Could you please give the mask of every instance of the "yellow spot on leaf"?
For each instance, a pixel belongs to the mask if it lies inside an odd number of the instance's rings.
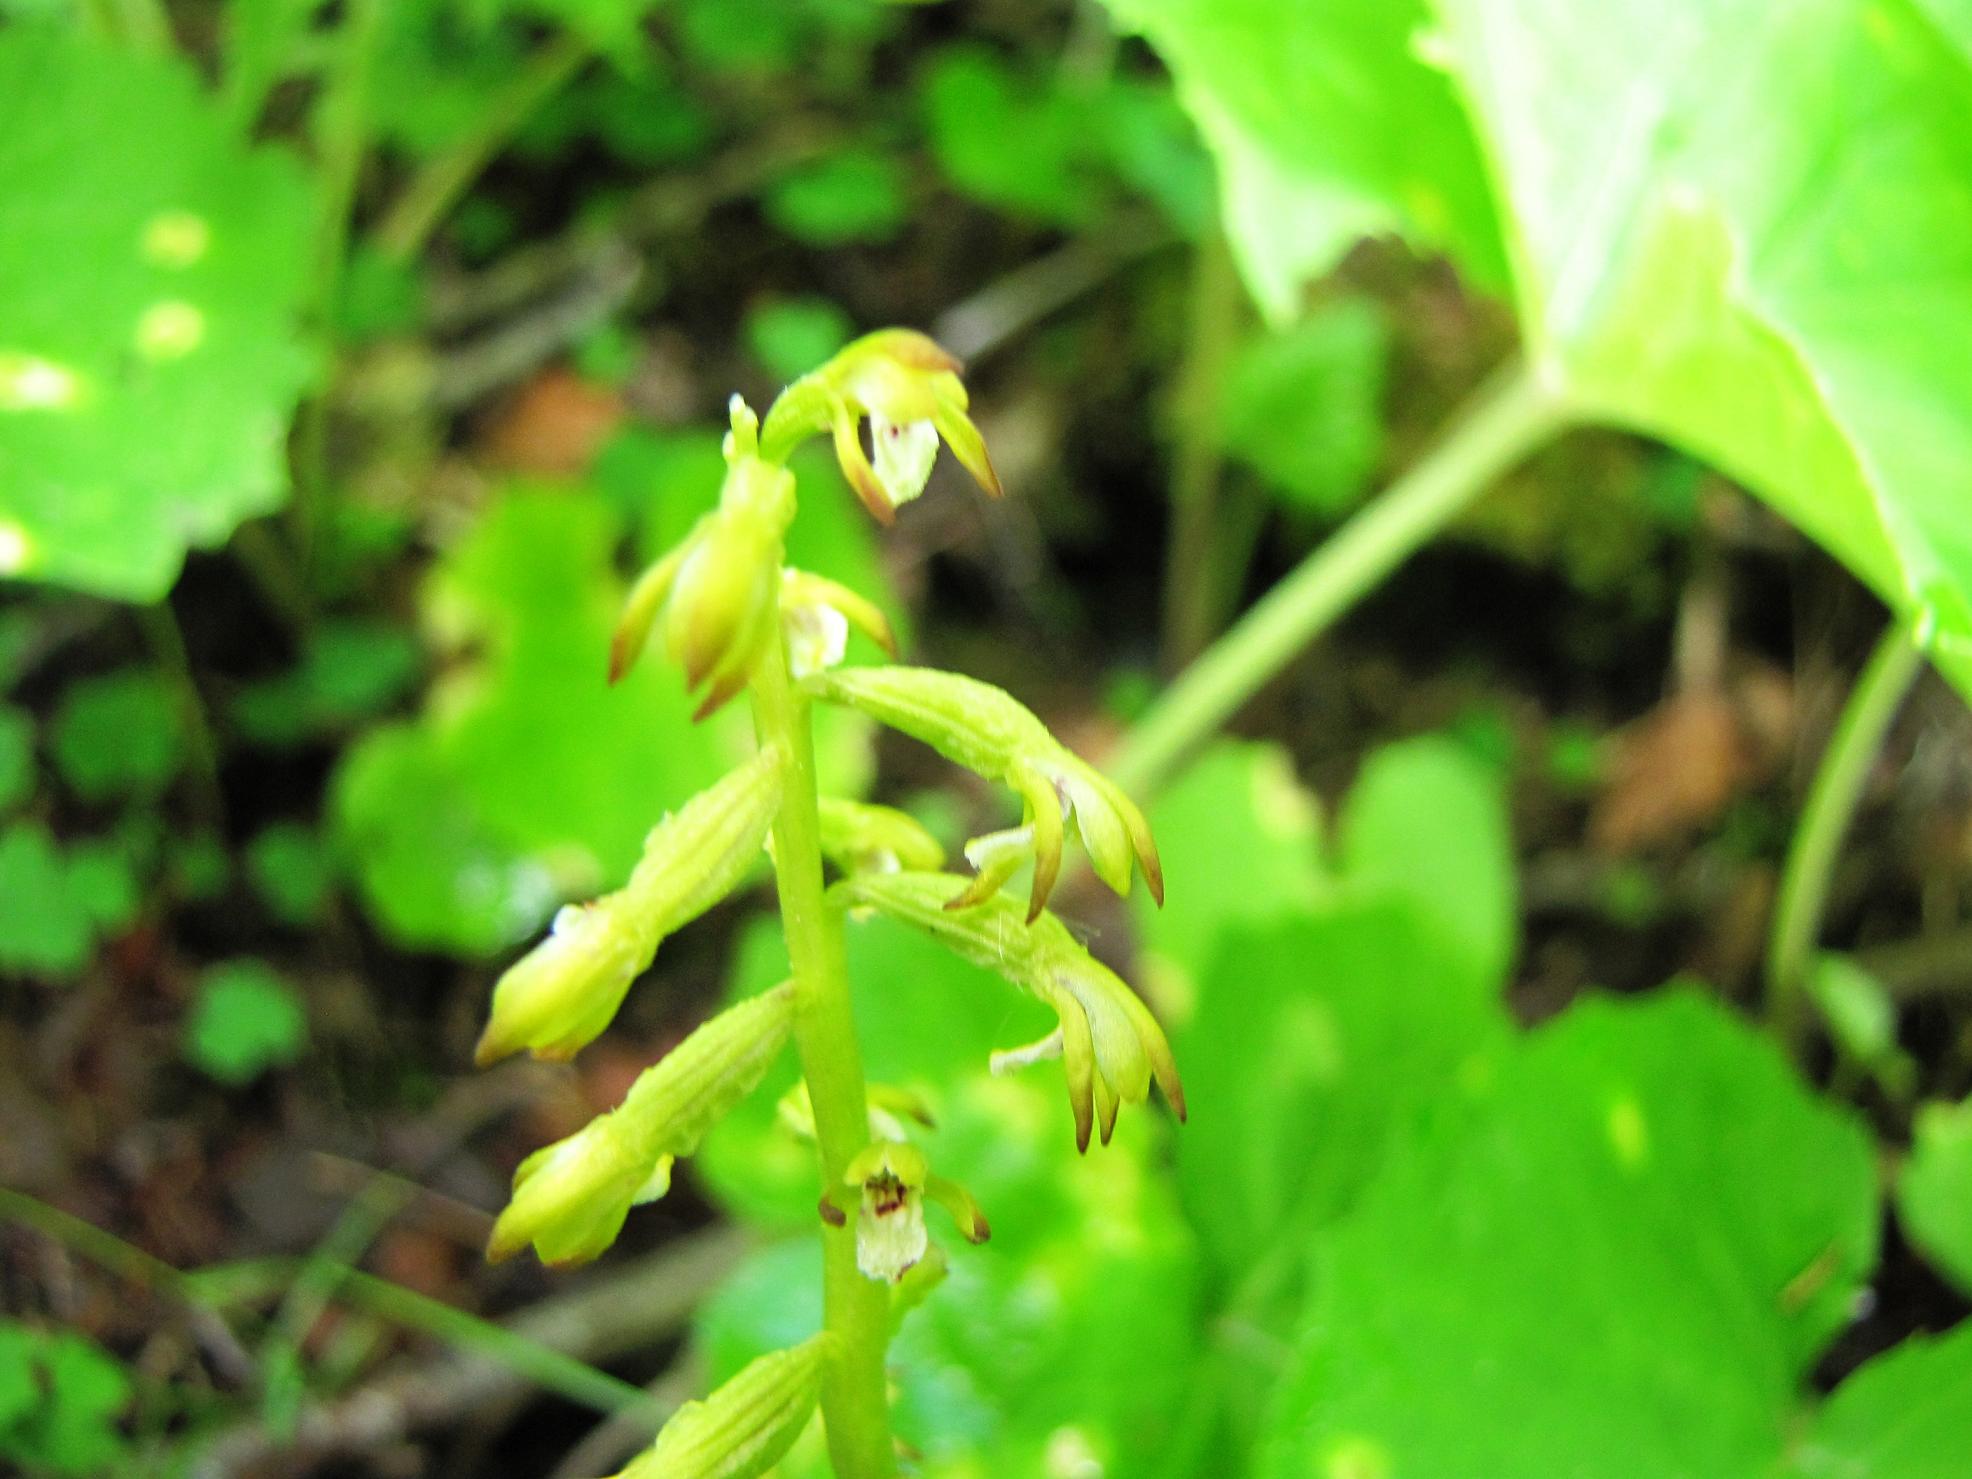
[[[1650,1150],[1648,1126],[1640,1107],[1633,1098],[1626,1095],[1611,1104],[1608,1114],[1608,1133],[1618,1161],[1627,1168],[1638,1169],[1648,1160]]]
[[[0,411],[62,410],[72,406],[80,394],[81,378],[68,367],[38,356],[0,349]]]
[[[142,233],[141,250],[145,259],[160,267],[181,269],[194,265],[207,253],[211,238],[210,226],[203,218],[190,212],[179,210],[160,213],[147,222]]]
[[[1392,1455],[1386,1446],[1372,1438],[1360,1435],[1351,1435],[1336,1439],[1327,1447],[1322,1464],[1322,1479],[1389,1479],[1394,1470]]]
[[[140,316],[135,340],[138,352],[147,358],[162,361],[182,358],[196,350],[202,342],[205,334],[205,317],[202,311],[190,304],[177,300],[165,300],[152,305]]]

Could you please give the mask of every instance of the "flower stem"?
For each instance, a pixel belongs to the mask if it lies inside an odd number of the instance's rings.
[[[1922,662],[1921,615],[1897,618],[1883,634],[1848,698],[1812,781],[1799,824],[1790,841],[1771,929],[1766,970],[1766,1010],[1769,1026],[1786,1045],[1797,1045],[1805,1025],[1801,996],[1829,894],[1836,854],[1890,725],[1917,676]]]
[[[762,743],[781,743],[789,756],[782,803],[773,831],[774,862],[785,936],[798,994],[794,1036],[813,1108],[824,1192],[840,1187],[848,1163],[869,1141],[866,1088],[847,981],[840,916],[824,899],[815,763],[808,705],[794,690],[781,640],[777,635],[753,677],[756,728]],[[835,1336],[835,1351],[823,1374],[822,1407],[830,1455],[837,1479],[889,1479],[897,1473],[888,1422],[885,1359],[890,1326],[889,1290],[857,1269],[854,1224],[824,1228],[824,1327]]]
[[[1131,732],[1109,773],[1118,784],[1133,794],[1155,790],[1189,754],[1313,639],[1488,487],[1496,477],[1567,424],[1571,412],[1554,387],[1528,366],[1514,365],[1487,383],[1429,454],[1292,571],[1178,678]]]

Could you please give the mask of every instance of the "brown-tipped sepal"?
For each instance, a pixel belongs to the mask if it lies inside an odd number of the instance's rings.
[[[615,1240],[632,1205],[660,1198],[669,1188],[672,1162],[695,1151],[706,1130],[756,1086],[784,1045],[793,1022],[793,983],[786,984],[736,1005],[704,1024],[636,1080],[621,1106],[592,1120],[584,1129],[529,1156],[515,1173],[512,1198],[495,1223],[486,1255],[497,1263],[531,1244],[546,1264],[579,1264],[595,1258]]]
[[[1030,924],[1021,906],[1002,894],[966,911],[945,908],[959,879],[940,873],[859,874],[834,886],[832,896],[851,907],[869,907],[925,930],[968,959],[994,971],[1049,1005],[1057,1015],[1060,1031],[1029,1047],[994,1056],[997,1070],[1059,1056],[1062,1062],[1080,1150],[1098,1136],[1107,1143],[1122,1103],[1143,1103],[1155,1081],[1181,1120],[1186,1115],[1182,1084],[1166,1036],[1141,999],[1079,944],[1055,915],[1046,912]]]
[[[782,540],[795,508],[793,477],[785,468],[760,458],[757,451],[757,422],[743,401],[735,396],[726,447],[727,469],[717,508],[700,518],[685,539],[649,569],[633,588],[613,638],[610,669],[613,681],[628,671],[654,636],[660,638],[668,656],[684,670],[687,689],[701,697],[695,718],[706,717],[741,691],[773,641],[780,609]]]
[[[852,707],[927,744],[982,777],[1008,785],[1023,798],[1022,827],[973,839],[966,850],[979,875],[948,901],[953,908],[970,908],[994,894],[1029,857],[1035,865],[1026,918],[1036,920],[1051,896],[1060,873],[1066,822],[1071,818],[1100,879],[1119,895],[1127,894],[1134,872],[1141,872],[1155,901],[1163,903],[1163,875],[1151,831],[1139,807],[1118,787],[1059,742],[1033,713],[1000,688],[960,675],[921,667],[853,667],[817,674],[805,684],[816,696]]]
[[[704,1400],[684,1403],[666,1424],[655,1443],[613,1479],[756,1479],[775,1465],[793,1445],[818,1405],[824,1368],[832,1338],[824,1332],[798,1346],[759,1357]]]
[[[764,434],[767,446],[783,457],[801,438],[827,431],[845,478],[874,517],[887,526],[894,521],[896,510],[924,492],[941,439],[987,493],[997,498],[1003,491],[970,410],[959,361],[923,333],[889,328],[858,338],[819,368],[789,386],[770,411]],[[861,425],[868,420],[873,453],[864,451]]]

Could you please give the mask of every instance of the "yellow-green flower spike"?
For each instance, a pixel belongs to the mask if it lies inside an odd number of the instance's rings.
[[[667,1422],[654,1445],[613,1479],[757,1479],[784,1456],[816,1410],[831,1336],[820,1334],[796,1347],[771,1353],[754,1360],[704,1401],[686,1402]]]
[[[784,768],[782,750],[770,746],[656,826],[647,837],[643,854],[624,887],[587,905],[570,905],[557,914],[551,934],[505,973],[495,987],[491,1014],[474,1056],[482,1067],[523,1048],[549,1060],[566,1060],[601,1033],[614,1016],[635,977],[648,968],[663,940],[719,901],[741,881],[758,856],[779,805]]]
[[[947,758],[984,777],[1008,785],[1024,798],[1024,827],[974,840],[967,850],[980,872],[947,902],[954,908],[973,908],[995,893],[1026,857],[1033,857],[1035,870],[1027,917],[1037,919],[1051,894],[1060,869],[1064,818],[1072,816],[1097,875],[1118,895],[1127,894],[1134,865],[1159,905],[1163,900],[1163,878],[1154,840],[1142,812],[1121,789],[1054,739],[1039,719],[1004,690],[962,675],[915,667],[870,667],[819,673],[805,685],[812,694],[853,708],[932,746]]]
[[[964,957],[994,971],[1051,1006],[1060,1021],[1059,1051],[1067,1080],[1078,1148],[1085,1151],[1095,1129],[1105,1144],[1110,1140],[1120,1103],[1144,1103],[1153,1077],[1181,1121],[1186,1116],[1182,1084],[1166,1037],[1147,1007],[1113,972],[1089,955],[1056,917],[1046,912],[1031,922],[1023,918],[1019,906],[1000,895],[962,913],[945,907],[955,878],[941,873],[858,874],[833,887],[831,895],[846,905],[872,907],[932,934]],[[1053,1036],[1017,1054],[1020,1062],[1056,1055]]]
[[[703,1025],[636,1080],[622,1104],[572,1136],[539,1150],[522,1162],[515,1175],[512,1198],[496,1222],[486,1256],[497,1263],[531,1244],[545,1264],[579,1264],[595,1258],[615,1240],[632,1206],[661,1197],[668,1189],[673,1161],[694,1152],[705,1132],[758,1084],[788,1039],[794,1012],[794,985],[786,983],[734,1006]]]

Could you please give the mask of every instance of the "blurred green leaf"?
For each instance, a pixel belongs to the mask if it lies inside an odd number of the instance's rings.
[[[93,941],[92,923],[85,899],[73,886],[67,862],[45,829],[34,823],[15,823],[0,831],[0,899],[7,901],[0,913],[0,973],[47,977],[67,977],[80,970],[90,957]]]
[[[187,1060],[216,1081],[235,1086],[248,1084],[268,1069],[296,1061],[304,1048],[307,1027],[305,1010],[298,994],[265,963],[247,958],[216,967],[206,973],[185,1028],[184,1050]]]
[[[1162,859],[1170,908],[1156,909],[1140,894],[1134,905],[1144,964],[1155,1000],[1186,1019],[1196,1012],[1200,977],[1214,962],[1222,939],[1234,931],[1310,915],[1329,886],[1321,855],[1321,821],[1317,800],[1299,784],[1286,751],[1272,745],[1224,741],[1208,749],[1156,798],[1148,814]]]
[[[1055,223],[1078,224],[1090,217],[1092,201],[1085,170],[1087,138],[1081,113],[1074,101],[1045,82],[1022,78],[991,49],[958,43],[939,50],[920,84],[925,126],[933,152],[946,176],[964,193],[985,204]]]
[[[1239,347],[1220,385],[1219,434],[1227,454],[1253,468],[1294,505],[1333,516],[1362,495],[1384,451],[1382,403],[1388,356],[1388,329],[1378,308],[1362,299],[1345,299],[1325,306],[1289,328],[1258,335]]]
[[[417,330],[425,310],[425,287],[415,265],[398,261],[366,243],[357,243],[338,277],[334,319],[335,337],[345,345],[359,346]]]
[[[1885,985],[1850,956],[1827,952],[1817,954],[1808,971],[1807,990],[1829,1028],[1831,1037],[1844,1057],[1868,1071],[1889,1095],[1899,1099],[1907,1097],[1915,1080],[1916,1064],[1898,1046],[1896,1008]]]
[[[762,201],[768,218],[783,231],[811,245],[829,247],[854,242],[884,242],[894,237],[909,217],[903,170],[893,158],[872,148],[851,147],[838,150],[780,177],[769,186]]]
[[[277,917],[290,924],[303,925],[319,920],[334,882],[333,865],[321,838],[313,829],[295,822],[279,822],[263,830],[247,845],[245,862],[248,877],[257,892]]]
[[[299,169],[269,148],[249,151],[203,92],[191,65],[28,29],[0,32],[0,510],[0,569],[123,599],[156,600],[174,581],[187,547],[215,547],[244,518],[277,507],[287,494],[284,429],[312,369],[294,325],[311,270],[313,200]]]
[[[1424,60],[1417,39],[1431,19],[1425,0],[1387,0],[1370,6],[1344,0],[1105,0],[1121,25],[1143,31],[1170,65],[1182,98],[1218,160],[1226,228],[1246,276],[1271,317],[1284,322],[1294,315],[1303,285],[1324,275],[1359,237],[1394,231],[1456,257],[1483,287],[1501,287],[1507,279],[1498,225],[1472,130],[1444,73]]]
[[[1923,1106],[1916,1117],[1913,1149],[1896,1182],[1897,1209],[1907,1238],[1943,1273],[1967,1292],[1972,1292],[1972,1098],[1956,1104],[1934,1103]]]
[[[714,71],[781,71],[793,67],[799,60],[805,31],[803,6],[790,0],[676,0],[673,9],[681,50],[690,61]]]
[[[1821,1410],[1786,1472],[1790,1479],[1959,1479],[1966,1466],[1966,1434],[1972,1430],[1972,1325],[1962,1323],[1942,1336],[1914,1336],[1866,1364],[1845,1380]]]
[[[1366,760],[1340,816],[1337,839],[1338,866],[1350,885],[1375,896],[1408,900],[1425,926],[1443,935],[1451,958],[1480,990],[1493,990],[1504,981],[1517,946],[1519,927],[1516,874],[1502,775],[1449,740],[1429,736],[1385,746]]]
[[[35,726],[31,715],[22,710],[0,704],[0,812],[10,810],[32,795],[35,785]]]
[[[1256,1475],[1382,1474],[1445,1479],[1762,1473],[1774,1467],[1804,1380],[1823,1342],[1849,1320],[1854,1294],[1875,1259],[1877,1211],[1870,1141],[1853,1118],[1812,1098],[1777,1051],[1694,990],[1670,990],[1644,1001],[1586,1000],[1534,1034],[1434,1117],[1430,1132],[1402,1143],[1354,1210],[1317,1243],[1311,1301]]]
[[[410,690],[422,665],[415,638],[386,622],[347,618],[326,621],[316,628],[296,667],[277,677],[254,683],[241,692],[234,704],[233,717],[246,737],[257,743],[280,748],[298,744],[321,732],[342,729],[381,713]]]
[[[1119,76],[1112,80],[1090,115],[1104,153],[1121,180],[1154,203],[1174,229],[1191,239],[1200,236],[1211,226],[1216,203],[1214,171],[1195,128],[1166,82]]]
[[[131,1397],[131,1384],[123,1366],[82,1335],[67,1331],[39,1332],[11,1321],[0,1321],[0,1457],[11,1458],[36,1473],[86,1477],[106,1473],[125,1459],[127,1444],[115,1424]],[[17,1405],[23,1378],[30,1389],[26,1407]],[[12,1392],[14,1404],[4,1400]]]
[[[120,796],[147,799],[161,793],[177,773],[184,757],[183,722],[175,692],[158,671],[132,668],[70,684],[51,723],[50,744],[55,763],[74,792],[87,801],[101,801]]]
[[[749,311],[743,329],[749,349],[764,368],[783,381],[791,381],[822,364],[853,337],[854,323],[844,309],[829,299],[811,296],[767,301]]]
[[[561,901],[620,884],[655,821],[721,774],[737,747],[692,724],[681,680],[659,660],[646,661],[613,689],[606,682],[607,652],[622,589],[613,564],[620,526],[608,507],[586,490],[519,487],[497,497],[477,526],[446,555],[425,583],[424,610],[434,640],[453,660],[416,720],[377,728],[345,753],[333,786],[333,823],[371,913],[402,942],[472,954],[491,953],[530,933]]]
[[[98,934],[110,936],[134,920],[141,904],[138,879],[125,849],[113,841],[83,841],[72,846],[67,859],[67,889]]]

